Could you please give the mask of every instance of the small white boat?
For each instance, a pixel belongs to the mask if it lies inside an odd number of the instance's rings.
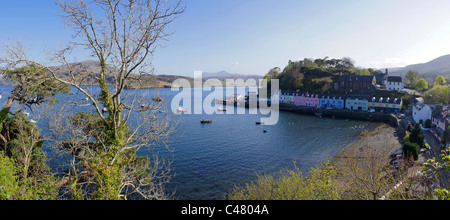
[[[177,112],[188,112],[188,110],[186,109],[181,108],[183,107],[179,107],[177,110]]]
[[[227,111],[227,109],[225,108],[218,108],[218,111]]]

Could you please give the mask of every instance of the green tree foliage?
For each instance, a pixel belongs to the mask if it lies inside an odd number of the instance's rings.
[[[450,171],[450,155],[447,153],[450,152],[450,148],[448,148],[447,151],[442,151],[442,153],[438,158],[434,158],[430,159],[425,163],[424,164],[425,166],[433,168],[434,169],[427,169],[426,168],[425,173],[432,173],[436,174],[441,171],[448,172]],[[435,190],[435,194],[436,194],[439,200],[450,200],[450,192],[448,188],[446,188],[442,187]]]
[[[363,69],[361,70],[354,67],[354,62],[351,58],[333,59],[329,59],[327,57],[323,59],[305,59],[301,61],[290,61],[281,73],[277,74],[280,84],[280,89],[285,90],[297,90],[308,91],[312,93],[325,93],[333,89],[334,84],[342,73],[344,75],[355,74],[356,71],[361,74],[370,74],[369,69]],[[273,71],[270,71],[266,78],[275,75]]]
[[[418,144],[419,147],[423,147],[425,142],[425,137],[424,133],[419,124],[416,124],[412,130],[410,136],[409,140],[411,143],[415,143]]]
[[[14,82],[15,86],[7,100],[6,104],[0,112],[0,151],[4,157],[9,159],[14,162],[15,169],[9,173],[13,175],[21,192],[11,192],[10,197],[16,199],[51,199],[56,197],[57,193],[57,180],[50,171],[50,169],[46,163],[46,158],[42,148],[43,144],[43,139],[37,126],[31,122],[21,111],[26,108],[33,110],[33,105],[38,105],[44,103],[52,103],[58,100],[53,96],[57,93],[67,93],[71,87],[62,84],[53,79],[45,70],[34,65],[20,67],[4,72],[4,77]],[[11,112],[11,107],[15,101],[19,107],[16,112]]]
[[[435,85],[432,89],[424,93],[424,98],[426,102],[433,103],[438,103],[446,105],[450,104],[450,86]]]
[[[427,119],[424,124],[424,127],[427,128],[431,128],[432,122],[430,119]]]
[[[289,171],[286,173],[281,174],[279,178],[275,178],[267,175],[259,176],[255,182],[247,184],[245,187],[236,187],[228,197],[232,200],[334,200],[339,199],[339,195],[336,182],[336,172],[333,166],[328,162],[323,164],[318,168],[312,168],[309,175],[305,176],[300,172],[298,168],[294,171]]]
[[[405,158],[411,158],[415,160],[418,160],[419,152],[419,147],[416,143],[406,142],[403,147],[403,154]]]
[[[365,76],[374,75],[368,70],[370,69],[360,68],[356,68],[355,70],[355,74],[357,75],[361,75]]]
[[[15,85],[15,87],[11,93],[13,99],[17,101],[21,104],[25,105],[29,107],[34,104],[39,104],[43,102],[54,102],[58,100],[53,96],[58,93],[68,93],[70,90],[70,86],[63,84],[52,78],[52,76],[43,68],[39,67],[35,65],[30,65],[21,67],[8,71],[4,75],[4,77],[12,80]]]
[[[38,177],[46,176],[51,174],[49,169],[45,162],[45,155],[42,149],[43,144],[43,140],[40,133],[40,129],[34,124],[30,122],[25,114],[20,113],[15,116],[8,119],[5,123],[10,130],[8,136],[10,140],[4,149],[8,156],[16,161],[22,168],[21,172],[24,178],[31,176]]]
[[[276,68],[272,68],[265,76],[264,79],[267,79],[269,81],[273,79],[278,79],[280,72],[281,71],[279,67],[274,67]]]
[[[416,85],[419,74],[418,72],[411,70],[407,72],[405,77],[405,81],[406,85],[407,85],[411,88],[415,86]]]
[[[434,85],[436,86],[437,85],[443,85],[447,82],[445,78],[442,76],[438,76],[435,81]]]
[[[68,93],[70,90],[70,86],[63,84],[52,78],[50,74],[43,68],[39,67],[36,65],[28,65],[9,70],[4,70],[4,78],[11,79],[15,86],[11,93],[11,96],[7,98],[6,104],[0,112],[0,131],[2,128],[2,123],[8,118],[13,102],[17,102],[21,107],[16,113],[21,112],[25,107],[32,108],[32,105],[38,105],[45,102],[50,103],[56,102],[58,100],[53,96],[58,93]],[[0,137],[5,143],[5,137],[0,135]]]
[[[418,91],[422,91],[426,89],[428,89],[428,84],[426,80],[422,78],[420,78],[417,82],[415,86],[415,87]]]
[[[19,191],[18,177],[17,176],[18,170],[15,165],[13,160],[5,155],[3,151],[0,151],[0,200],[3,200],[14,199],[14,195]]]

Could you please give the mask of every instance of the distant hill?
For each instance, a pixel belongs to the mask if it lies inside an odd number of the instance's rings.
[[[242,74],[230,73],[226,71],[219,71],[221,72],[213,73],[203,73],[203,78],[205,79],[209,79],[213,78],[221,80],[232,79],[236,80],[237,79],[242,79],[244,80],[253,79],[257,80],[262,79],[265,77],[261,75],[248,75]]]
[[[71,69],[78,82],[85,85],[96,84],[96,80],[93,78],[92,73],[98,74],[101,70],[100,64],[98,61],[90,60],[85,60],[85,61],[74,63],[68,65],[52,66],[49,68],[60,78],[69,80],[72,76],[68,73]],[[131,80],[127,88],[155,88],[170,87],[176,79],[187,79],[193,87],[195,80],[191,77],[166,74],[162,75],[155,75],[147,74],[140,77],[134,77],[140,80]],[[259,79],[263,79],[264,76],[260,75],[250,75],[231,73],[224,71],[213,73],[203,73],[203,81],[210,79],[218,79],[223,82],[224,87],[226,79],[243,79],[245,82],[249,79],[255,79],[257,83]],[[106,79],[108,84],[114,84],[115,80],[113,73],[115,69],[110,67],[106,74]],[[7,85],[13,84],[0,76],[0,84]],[[229,86],[235,86],[240,84],[238,84]]]
[[[134,77],[140,80],[131,80],[127,88],[155,88],[170,87],[175,80],[181,78],[186,79],[190,82],[192,86],[194,81],[192,77],[181,76],[173,75],[153,75],[147,74],[140,77]],[[82,84],[89,84],[97,82],[91,77],[90,73],[99,73],[101,69],[99,61],[88,60],[80,62],[70,64],[72,67],[75,74],[74,74]],[[226,79],[242,79],[245,81],[251,78],[256,80],[264,78],[263,76],[255,75],[249,75],[230,73],[226,71],[222,71],[215,73],[203,73],[203,79],[205,80],[213,78],[221,80],[224,83]],[[69,66],[65,65],[60,66],[56,66],[50,67],[59,77],[63,78],[68,78],[72,77],[68,74]],[[115,80],[113,73],[115,70],[114,68],[110,68],[106,75],[106,79],[109,84],[113,84]]]
[[[388,68],[389,70],[390,75],[396,75],[403,76],[405,75],[407,71],[412,70],[416,71],[420,73],[420,77],[423,77],[427,79],[434,80],[437,76],[441,75],[447,78],[447,79],[450,78],[450,55],[446,55],[435,59],[429,62],[420,64],[415,64],[404,67],[396,68]]]

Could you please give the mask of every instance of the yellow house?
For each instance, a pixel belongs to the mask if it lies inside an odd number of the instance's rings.
[[[368,105],[370,110],[371,109],[381,112],[393,113],[394,112],[400,112],[401,108],[402,108],[403,102],[401,98],[394,98],[376,97],[372,97]]]

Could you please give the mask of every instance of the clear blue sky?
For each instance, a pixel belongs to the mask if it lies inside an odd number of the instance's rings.
[[[276,66],[284,68],[289,60],[297,60],[305,58],[335,58],[350,57],[355,60],[357,66],[378,68],[404,66],[409,64],[426,62],[443,55],[450,54],[450,1],[445,0],[264,0],[187,0],[187,11],[170,26],[175,32],[171,41],[166,43],[166,48],[159,48],[152,62],[160,74],[191,75],[194,71],[215,72],[223,70],[236,73],[249,74],[264,74],[271,68]],[[43,52],[45,48],[59,48],[69,41],[72,31],[64,28],[63,19],[57,16],[58,9],[53,0],[0,0],[0,40],[19,40],[32,49],[32,55],[38,59],[44,59]],[[80,56],[79,60],[89,59]]]

